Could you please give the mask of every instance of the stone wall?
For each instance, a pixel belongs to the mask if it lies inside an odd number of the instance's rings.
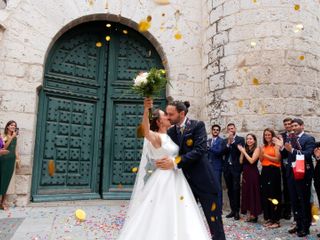
[[[242,135],[248,132],[255,132],[261,141],[263,128],[270,127],[278,130],[282,130],[282,119],[288,116],[293,117],[301,117],[305,122],[306,131],[310,131],[320,141],[319,101],[320,73],[320,34],[319,30],[320,4],[317,0],[290,1],[286,0],[205,0],[203,6],[205,8],[203,22],[208,23],[203,41],[203,61],[204,77],[207,83],[207,114],[209,118],[208,125],[218,123],[225,127],[228,122],[235,122]]]
[[[18,141],[23,167],[15,173],[10,190],[12,201],[16,201],[16,205],[26,205],[30,198],[32,171],[33,163],[38,103],[37,88],[43,81],[43,71],[47,54],[57,37],[62,35],[65,31],[81,22],[99,20],[113,20],[135,28],[140,21],[149,15],[153,18],[149,34],[145,34],[152,42],[159,51],[169,74],[173,88],[168,88],[168,94],[178,99],[188,99],[192,101],[191,116],[198,117],[202,103],[197,100],[203,96],[202,86],[201,49],[202,45],[201,38],[201,5],[195,5],[193,0],[173,1],[167,5],[159,5],[150,0],[87,0],[57,0],[53,1],[33,0],[9,0],[6,9],[0,9],[0,124],[2,128],[8,120],[12,119],[16,120],[20,129],[20,135]],[[182,39],[178,40],[173,36],[179,31],[182,35]]]

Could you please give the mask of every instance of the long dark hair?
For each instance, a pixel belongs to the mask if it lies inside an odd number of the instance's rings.
[[[245,149],[247,153],[251,152],[251,151],[253,152],[257,147],[257,138],[254,134],[250,133],[246,135],[246,141],[247,139],[248,136],[252,136],[252,138],[253,138],[255,142],[252,149],[249,149],[249,145],[248,147],[247,142],[245,144]]]
[[[157,132],[159,130],[158,121],[160,118],[160,109],[158,108],[159,109],[155,109],[152,113],[152,118],[149,120],[150,124],[150,130],[155,131],[153,132]]]
[[[266,132],[270,132],[272,136],[272,138],[277,136],[276,135],[274,131],[275,130],[273,130],[270,128],[266,128],[263,132],[263,142],[265,146],[268,146],[268,143],[265,139],[265,135],[264,137],[265,133]],[[272,143],[271,141],[271,145],[275,145]]]
[[[15,123],[17,129],[17,125],[16,121],[12,120],[10,120],[10,122],[9,120],[5,126],[4,133],[6,135],[8,135],[8,126],[9,126],[13,123]]]

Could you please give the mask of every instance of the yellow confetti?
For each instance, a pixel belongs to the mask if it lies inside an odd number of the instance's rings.
[[[317,215],[313,215],[314,220],[317,221],[319,220],[319,216]]]
[[[153,170],[148,170],[147,172],[150,174],[152,174]]]
[[[111,37],[110,36],[106,36],[105,40],[106,38],[106,41],[110,41],[111,39]]]
[[[128,34],[128,31],[127,30],[123,30],[123,34]]]
[[[176,32],[178,33],[175,33],[174,37],[177,41],[178,40],[182,39],[182,34],[180,32]]]
[[[150,16],[147,16],[146,20],[149,22],[153,21],[152,20],[152,16],[148,15]]]
[[[253,85],[259,85],[259,80],[256,78],[255,77],[252,81]]]
[[[238,107],[242,108],[244,104],[243,101],[244,100],[239,100],[238,103]]]
[[[148,31],[148,30],[151,26],[150,22],[146,20],[141,20],[138,26],[138,30],[141,32],[145,32]]]
[[[250,45],[252,46],[250,47],[255,47],[257,44],[255,41],[251,41]]]
[[[133,167],[132,170],[133,173],[137,173],[138,172],[138,168],[137,167]]]
[[[184,197],[182,196],[180,196],[180,200],[183,201],[184,199]]]
[[[109,22],[107,25],[106,23],[106,27],[109,28],[112,26]]]
[[[170,0],[154,0],[154,2],[158,4],[165,5],[170,3]]]
[[[75,215],[78,221],[79,219],[80,222],[85,221],[86,217],[86,213],[81,209],[77,209],[75,213]]]
[[[48,163],[48,172],[51,177],[54,176],[55,172],[55,164],[54,160],[49,160]]]
[[[269,198],[268,200],[269,200],[273,203],[271,204],[278,205],[279,203],[277,199],[273,199]]]
[[[193,145],[193,140],[192,139],[188,139],[186,142],[186,145],[190,147]]]
[[[300,31],[304,30],[304,28],[303,24],[300,23],[300,24],[295,25],[294,30],[292,30],[296,33],[300,32]]]
[[[177,156],[175,159],[175,163],[178,164],[181,162],[181,156]]]
[[[215,222],[216,218],[213,216],[211,216],[211,221],[214,222]]]
[[[96,45],[96,47],[101,47],[102,45],[102,43],[101,42],[97,42]]]
[[[217,206],[215,202],[213,202],[211,207],[211,211],[215,211]]]
[[[300,9],[300,5],[299,4],[295,4],[294,6],[294,10],[297,11],[301,10]]]
[[[306,58],[302,55],[298,57],[300,58],[299,59],[302,61]]]
[[[252,0],[253,3],[257,3],[257,0]]]

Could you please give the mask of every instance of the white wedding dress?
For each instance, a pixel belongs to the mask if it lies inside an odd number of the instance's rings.
[[[210,240],[209,234],[206,228],[205,222],[186,179],[185,178],[181,169],[167,170],[156,169],[154,165],[154,161],[165,156],[176,157],[180,149],[171,139],[167,134],[161,134],[162,145],[159,149],[154,148],[150,142],[145,139],[139,170],[130,203],[125,223],[117,240]]]

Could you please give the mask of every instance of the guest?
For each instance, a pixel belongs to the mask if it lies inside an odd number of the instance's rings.
[[[257,146],[257,137],[253,134],[248,134],[246,137],[246,141],[245,148],[238,144],[238,148],[241,153],[240,158],[240,162],[243,166],[242,186],[241,211],[243,213],[248,213],[248,217],[246,221],[248,222],[252,222],[256,223],[258,219],[258,215],[260,215],[262,211],[261,207],[260,190],[259,172],[257,166],[258,161],[260,153],[260,149]]]
[[[260,159],[262,167],[261,176],[262,203],[264,216],[265,221],[264,226],[270,228],[276,228],[280,227],[280,209],[277,203],[281,202],[281,163],[280,161],[281,157],[279,147],[275,145],[271,140],[276,136],[274,131],[268,128],[263,131],[263,145],[260,152]]]
[[[239,150],[237,146],[239,145],[244,146],[245,142],[243,137],[237,136],[236,132],[236,128],[234,123],[229,123],[227,126],[228,137],[225,139],[224,143],[226,147],[224,151],[225,155],[224,167],[223,168],[225,181],[227,186],[228,194],[231,210],[231,212],[225,217],[230,218],[234,217],[235,221],[240,219],[239,210],[240,212],[240,178],[242,169],[242,165],[240,163],[240,156],[241,152]]]
[[[290,197],[294,215],[296,222],[296,226],[288,231],[288,232],[292,234],[296,233],[298,237],[304,237],[310,234],[311,217],[310,200],[311,190],[311,186],[314,169],[312,162],[312,156],[315,146],[315,138],[305,133],[304,130],[304,122],[300,119],[297,118],[292,120],[292,124],[291,125],[295,135],[295,138],[291,138],[289,142],[284,142],[283,139],[277,140],[275,138],[275,143],[281,147],[282,151],[287,151],[288,153],[287,178],[289,190]],[[302,180],[296,180],[293,173],[292,169],[292,165],[296,160],[296,156],[300,153],[304,155],[305,163],[305,174]]]
[[[290,198],[288,189],[288,185],[286,176],[286,172],[288,161],[288,156],[287,151],[281,151],[281,163],[282,181],[283,189],[282,193],[283,197],[283,200],[281,208],[281,217],[285,219],[290,220],[292,215],[291,212],[292,211],[291,206]],[[283,125],[285,130],[281,135],[284,140],[284,142],[287,142],[287,139],[290,138],[290,134],[292,134],[292,129],[291,125],[292,119],[290,118],[285,118],[283,121]]]
[[[221,182],[222,174],[222,170],[224,143],[223,139],[219,136],[221,129],[222,128],[218,125],[216,124],[211,127],[211,130],[212,138],[208,139],[207,143],[208,151],[208,157],[212,167],[215,178],[216,177],[217,181],[219,184],[220,189],[218,193],[218,198],[221,208],[223,203],[222,198],[222,180]]]
[[[0,206],[1,209],[6,210],[8,207],[5,202],[6,202],[6,193],[10,182],[14,172],[15,164],[19,167],[18,163],[20,162],[19,156],[17,152],[17,135],[16,128],[17,130],[17,125],[15,121],[11,120],[6,125],[4,131],[4,148],[8,150],[10,152],[9,153],[0,157],[0,194],[2,197],[1,201]]]
[[[319,204],[320,202],[320,142],[317,142],[315,145],[314,151],[313,152],[313,156],[316,163],[315,167],[314,176],[314,185],[316,192]],[[316,236],[320,238],[320,233]]]

